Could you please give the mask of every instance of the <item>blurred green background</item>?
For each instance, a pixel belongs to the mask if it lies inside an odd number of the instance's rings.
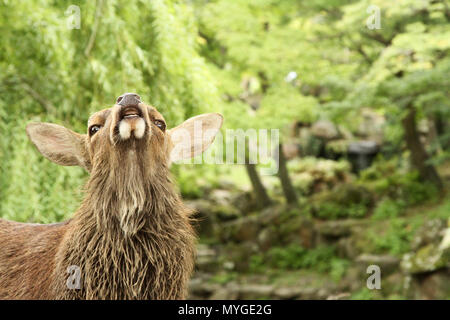
[[[262,177],[259,165],[175,165],[172,169],[183,197],[198,213],[199,246],[196,270],[191,285],[191,298],[242,299],[450,299],[450,204],[448,189],[450,182],[450,1],[324,0],[296,1],[291,0],[93,1],[0,1],[0,217],[18,221],[49,223],[69,218],[79,205],[87,175],[81,168],[59,167],[40,156],[25,136],[25,125],[32,121],[54,122],[84,133],[90,113],[112,105],[123,92],[138,92],[145,102],[155,105],[172,127],[191,116],[206,112],[221,112],[225,117],[223,132],[227,129],[280,129],[280,174]],[[378,265],[381,270],[381,289],[368,289],[368,265]]]

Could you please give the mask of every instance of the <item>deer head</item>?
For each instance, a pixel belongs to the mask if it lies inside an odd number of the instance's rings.
[[[169,130],[163,116],[153,107],[143,103],[137,94],[127,93],[120,96],[113,107],[94,113],[88,120],[87,134],[79,134],[59,125],[47,123],[32,123],[27,126],[27,134],[42,155],[59,165],[70,166],[79,165],[91,173],[87,186],[87,195],[91,200],[90,206],[95,207],[100,214],[106,215],[117,212],[122,228],[134,234],[142,226],[144,214],[152,209],[156,204],[149,199],[170,192],[169,175],[168,170],[170,163],[192,157],[202,153],[211,145],[223,122],[222,116],[216,113],[204,114],[187,120],[179,126]]]

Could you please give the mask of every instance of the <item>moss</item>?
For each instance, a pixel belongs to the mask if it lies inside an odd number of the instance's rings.
[[[446,266],[447,261],[448,257],[448,252],[446,252],[434,244],[430,244],[421,248],[415,253],[405,255],[402,262],[402,267],[406,272],[411,273],[417,273],[428,272],[433,271]]]
[[[358,218],[365,217],[373,202],[373,198],[370,192],[366,188],[356,185],[346,184],[337,187],[330,191],[319,194],[313,198],[312,210],[314,215],[322,219]]]

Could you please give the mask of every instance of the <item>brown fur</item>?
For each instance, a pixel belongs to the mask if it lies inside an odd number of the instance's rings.
[[[0,219],[0,299],[184,299],[187,294],[187,283],[193,269],[195,236],[189,220],[191,212],[183,204],[170,179],[168,156],[172,146],[167,134],[154,125],[154,120],[163,118],[154,108],[140,104],[147,125],[145,138],[121,141],[117,137],[119,106],[101,111],[90,118],[89,124],[102,124],[102,129],[91,138],[87,135],[79,135],[57,125],[58,138],[67,143],[61,152],[51,148],[55,134],[50,125],[28,128],[30,137],[44,156],[59,164],[68,165],[78,164],[92,173],[85,187],[86,194],[81,206],[70,220],[62,223],[47,225],[17,223]],[[81,289],[69,289],[66,283],[69,276],[66,269],[73,264],[81,268]],[[36,132],[44,137],[46,144],[35,143]]]

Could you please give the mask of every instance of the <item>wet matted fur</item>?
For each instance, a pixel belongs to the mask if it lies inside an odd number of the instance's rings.
[[[123,107],[117,105],[94,114],[89,121],[89,127],[98,123],[102,128],[92,136],[77,134],[63,127],[50,124],[32,124],[26,129],[30,138],[42,154],[54,162],[64,165],[80,165],[91,173],[85,187],[85,197],[80,207],[69,221],[49,225],[29,224],[0,220],[0,299],[182,299],[186,297],[188,280],[193,270],[195,251],[195,235],[190,219],[192,213],[183,203],[170,178],[170,152],[174,147],[171,138],[171,130],[166,131],[155,125],[155,121],[165,121],[155,108],[140,103],[138,107],[146,124],[146,135],[141,139],[121,140],[117,129]],[[80,271],[80,287],[71,289],[68,284],[70,266],[76,266]],[[222,118],[219,114],[204,115],[206,128],[220,129]],[[203,152],[212,142],[204,141]]]

